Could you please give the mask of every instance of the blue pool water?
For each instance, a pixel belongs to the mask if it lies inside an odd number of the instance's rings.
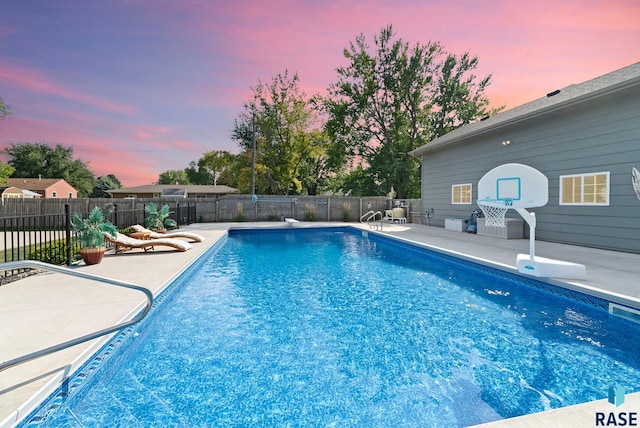
[[[603,300],[539,283],[369,234],[368,238],[351,229],[232,231],[225,242],[163,294],[148,320],[117,337],[118,344],[109,346],[30,420],[40,426],[312,426],[465,426],[605,398],[609,387],[619,383],[629,392],[640,391],[640,325],[608,314]]]

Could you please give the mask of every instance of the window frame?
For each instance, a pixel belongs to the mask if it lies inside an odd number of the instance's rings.
[[[472,204],[473,194],[473,183],[462,183],[460,184],[455,184],[451,185],[451,203],[454,205],[468,205]],[[468,202],[464,201],[462,197],[463,193],[463,189],[468,186],[469,198]],[[460,189],[459,196],[460,194],[460,200],[456,202],[455,198],[456,194],[455,191],[456,187]]]
[[[601,172],[560,175],[559,178],[559,205],[564,206],[610,206],[610,171],[599,171]],[[605,202],[585,202],[585,177],[594,177],[603,175],[606,177],[605,192]],[[563,180],[569,178],[573,179],[580,178],[580,202],[563,202],[564,192],[563,193],[564,185]]]

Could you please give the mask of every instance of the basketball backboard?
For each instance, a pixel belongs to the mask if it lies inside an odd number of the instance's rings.
[[[493,200],[504,203],[511,208],[527,208],[538,207],[546,205],[548,201],[548,180],[546,176],[539,171],[527,165],[516,163],[510,163],[501,165],[489,171],[482,177],[478,183],[478,200]]]

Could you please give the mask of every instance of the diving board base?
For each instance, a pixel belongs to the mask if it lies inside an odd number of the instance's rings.
[[[585,280],[587,279],[586,269],[585,265],[546,258],[534,256],[532,259],[529,254],[518,254],[516,264],[518,272],[538,277],[548,277],[572,279]]]
[[[289,227],[294,227],[296,223],[299,223],[299,221],[293,218],[284,218],[285,221]]]

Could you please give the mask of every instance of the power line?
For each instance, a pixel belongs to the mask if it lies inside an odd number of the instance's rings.
[[[203,149],[196,149],[174,150],[157,149],[141,150],[119,149],[92,149],[80,148],[74,147],[74,150],[86,152],[92,152],[115,153],[123,153],[121,152],[130,153],[180,153],[197,152],[201,152]]]

